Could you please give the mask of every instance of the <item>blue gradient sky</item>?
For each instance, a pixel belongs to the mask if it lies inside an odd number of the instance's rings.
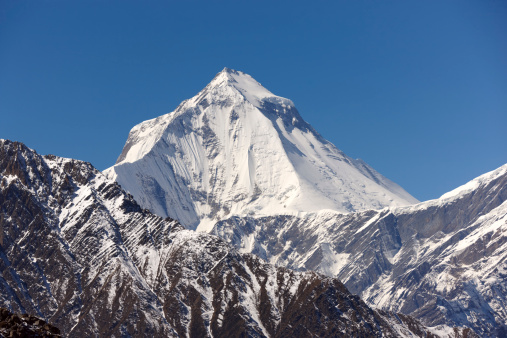
[[[507,163],[507,2],[482,0],[408,1],[153,1],[36,1],[2,0],[0,4],[0,138],[22,141],[42,154],[50,153],[89,161],[101,170],[113,164],[120,153],[129,131],[135,124],[171,111],[183,100],[196,94],[225,66],[250,74],[275,94],[292,99],[303,117],[325,137],[350,156],[364,160],[384,175],[398,183],[420,200],[435,198],[477,176]]]

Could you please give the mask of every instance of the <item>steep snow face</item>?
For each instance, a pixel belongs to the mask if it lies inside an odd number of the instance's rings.
[[[133,195],[141,205],[159,215],[176,218],[188,227],[206,231],[218,220],[235,215],[255,215],[293,214],[328,209],[346,212],[412,204],[418,201],[400,187],[384,177],[360,160],[351,159],[322,137],[301,118],[292,101],[272,94],[247,74],[225,68],[196,96],[184,102],[173,112],[142,123],[133,128],[116,165],[104,172],[108,177],[114,179]]]
[[[211,232],[233,244],[242,252],[253,253],[277,265],[303,270],[313,270],[340,278],[351,291],[358,294],[370,304],[376,307],[411,315],[431,326],[442,324],[472,327],[481,337],[504,337],[507,333],[507,287],[505,280],[507,273],[507,164],[498,169],[483,175],[448,193],[437,199],[409,206],[345,214],[329,211],[310,213],[298,216],[234,217],[217,222]]]

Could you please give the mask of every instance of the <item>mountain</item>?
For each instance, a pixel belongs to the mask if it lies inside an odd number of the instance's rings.
[[[64,336],[75,337],[169,337],[173,336],[214,337],[283,337],[338,336],[351,337],[469,337],[474,335],[470,330],[445,327],[427,328],[411,317],[386,311],[377,311],[368,306],[357,296],[351,295],[339,280],[312,272],[298,272],[269,264],[251,254],[241,253],[217,236],[186,230],[176,220],[161,218],[140,207],[132,197],[88,163],[49,155],[43,157],[20,143],[0,139],[0,305],[12,312],[30,313],[60,328]]]
[[[350,291],[358,294],[369,304],[377,308],[408,314],[431,326],[445,323],[452,326],[467,326],[472,328],[482,337],[507,337],[507,164],[477,178],[437,199],[410,206],[345,214],[329,211],[299,215],[280,215],[260,217],[233,217],[218,222],[210,232],[220,236],[243,252],[253,253],[274,264],[301,270],[313,270],[341,279]]]
[[[400,187],[378,173],[361,160],[351,159],[315,131],[299,114],[292,101],[273,94],[247,74],[225,68],[196,96],[181,103],[174,112],[140,123],[131,130],[124,148],[115,165],[104,172],[132,194],[141,205],[158,215],[177,219],[188,228],[209,231],[216,221],[233,216],[296,214],[326,209],[348,212],[412,204],[418,201]]]
[[[351,291],[363,297],[368,304],[385,310],[412,315],[428,325],[469,326],[482,336],[507,336],[505,243],[506,197],[506,166],[480,177],[437,200],[419,203],[401,188],[376,172],[362,161],[351,159],[327,141],[302,119],[292,102],[271,93],[247,74],[225,68],[196,96],[180,104],[174,112],[143,122],[132,129],[122,153],[114,166],[106,170],[105,174],[133,194],[142,206],[161,216],[177,218],[187,227],[217,235],[244,253],[252,253],[276,265],[301,270],[315,270],[329,276],[340,278]]]

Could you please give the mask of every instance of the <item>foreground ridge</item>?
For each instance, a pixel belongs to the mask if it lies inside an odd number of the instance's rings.
[[[17,312],[34,314],[61,328],[64,335],[109,337],[130,336],[260,336],[275,337],[292,335],[299,337],[311,336],[433,337],[435,333],[453,337],[467,334],[468,330],[443,327],[428,329],[410,317],[377,311],[367,306],[360,298],[349,293],[339,280],[311,272],[296,272],[269,264],[250,254],[242,254],[218,237],[186,230],[174,220],[160,218],[143,209],[115,183],[109,180],[88,163],[49,155],[43,157],[20,143],[0,139],[0,273],[0,305]]]

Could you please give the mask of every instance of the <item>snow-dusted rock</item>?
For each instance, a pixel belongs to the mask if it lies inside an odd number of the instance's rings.
[[[161,216],[176,218],[188,228],[206,231],[218,220],[233,216],[293,214],[328,209],[346,212],[412,204],[418,202],[400,187],[378,173],[362,161],[351,159],[315,131],[299,114],[292,101],[272,94],[247,74],[225,68],[196,96],[184,102],[173,112],[139,124],[132,129],[116,165],[104,171],[108,177],[114,179],[125,189],[131,193],[142,206]]]
[[[329,211],[310,213],[298,216],[286,215],[263,217],[234,217],[218,222],[211,231],[233,244],[242,252],[254,253],[274,264],[301,270],[314,270],[341,279],[351,292],[359,294],[366,302],[376,307],[412,315],[427,325],[433,326],[445,323],[452,326],[469,326],[482,336],[507,336],[507,181],[507,164],[496,170],[481,176],[437,199],[410,206],[345,214]]]
[[[377,337],[428,337],[435,332],[458,337],[467,331],[444,328],[426,328],[411,317],[373,310],[358,297],[350,294],[340,280],[311,272],[296,272],[269,264],[253,255],[241,253],[217,236],[186,230],[172,219],[163,219],[140,207],[118,184],[108,179],[88,163],[49,155],[41,156],[20,143],[0,140],[0,305],[12,311],[36,315],[58,327],[68,337],[168,337],[172,336],[209,337],[247,336],[252,337],[366,336]]]

